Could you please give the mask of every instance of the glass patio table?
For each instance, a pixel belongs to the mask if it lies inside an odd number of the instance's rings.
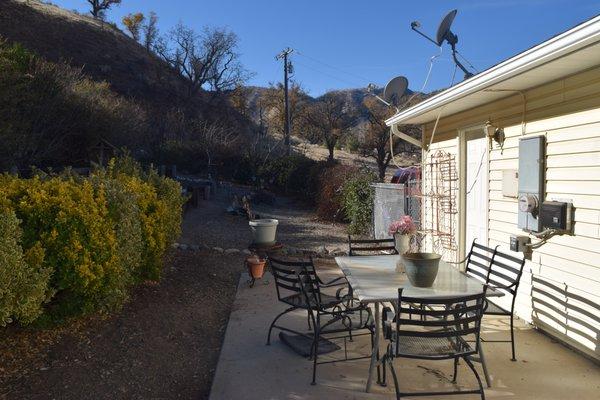
[[[354,297],[364,304],[373,304],[375,313],[375,333],[366,391],[370,391],[377,362],[377,352],[381,330],[380,307],[381,303],[398,301],[398,288],[403,288],[403,294],[409,297],[431,299],[456,296],[457,297],[480,293],[482,289],[482,283],[444,261],[440,261],[439,271],[435,281],[431,288],[420,288],[412,286],[405,274],[396,272],[396,264],[401,256],[395,255],[384,255],[380,256],[368,256],[336,257],[336,262],[343,272],[352,288]],[[490,383],[482,351],[480,355],[481,360],[474,360],[482,363],[488,387]],[[488,288],[486,297],[500,297],[504,293]]]

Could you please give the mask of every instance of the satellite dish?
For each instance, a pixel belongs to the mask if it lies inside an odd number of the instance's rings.
[[[408,79],[403,76],[398,76],[389,81],[385,86],[383,94],[383,98],[386,102],[397,107],[401,98],[405,93],[408,87]]]
[[[457,9],[451,11],[444,17],[439,26],[437,32],[436,41],[440,47],[445,39],[452,45],[453,40],[455,45],[458,38],[449,30],[457,14]]]
[[[457,67],[459,67],[464,73],[465,79],[472,77],[474,74],[467,70],[457,58],[456,55],[457,54],[456,45],[458,42],[458,36],[450,30],[452,24],[457,14],[457,10],[455,9],[446,14],[439,25],[436,36],[436,40],[433,39],[420,30],[421,24],[417,21],[413,21],[410,28],[431,42],[441,47],[444,41],[448,42],[452,49],[452,53],[453,59]]]

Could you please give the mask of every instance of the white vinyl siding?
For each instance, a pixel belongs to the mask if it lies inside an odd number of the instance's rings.
[[[600,356],[598,333],[600,326],[598,313],[600,304],[600,108],[529,123],[526,128],[526,135],[545,135],[547,139],[546,199],[565,199],[574,201],[574,236],[563,235],[553,238],[546,244],[534,251],[532,260],[527,262],[517,298],[516,312],[520,317],[541,327],[565,341],[596,357]],[[489,245],[506,248],[511,234],[522,233],[517,227],[517,199],[502,196],[502,169],[518,169],[518,141],[521,136],[521,125],[504,128],[507,138],[502,152],[495,147],[490,153]],[[531,284],[535,276],[564,290],[565,294],[557,298],[597,317],[587,318],[579,312],[570,317],[571,311],[563,312],[564,304],[548,299],[532,288],[548,290],[545,284]],[[583,296],[590,304],[578,301],[576,296]]]
[[[489,154],[488,241],[490,246],[500,245],[503,250],[508,251],[510,234],[524,234],[517,227],[517,198],[504,197],[502,193],[502,170],[518,170],[518,140],[523,135],[545,135],[547,139],[546,180],[546,199],[569,199],[574,204],[574,235],[557,236],[535,251],[531,261],[527,261],[517,300],[516,313],[523,319],[534,324],[550,334],[595,358],[600,360],[600,67],[535,88],[524,93],[527,102],[524,128],[521,123],[523,119],[523,96],[519,94],[454,115],[441,117],[434,141],[435,146],[454,153],[458,152],[458,132],[466,127],[484,123],[489,120],[496,126],[505,127],[506,141],[502,151],[495,145]],[[427,143],[431,134],[432,123],[423,126]],[[498,301],[507,306],[508,298]],[[543,293],[549,293],[554,297],[548,297]]]

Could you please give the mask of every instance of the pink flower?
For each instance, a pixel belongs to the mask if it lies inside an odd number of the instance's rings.
[[[411,217],[407,215],[405,215],[396,220],[391,223],[388,229],[388,233],[392,236],[397,233],[402,234],[412,234],[416,232],[416,226],[413,221]]]

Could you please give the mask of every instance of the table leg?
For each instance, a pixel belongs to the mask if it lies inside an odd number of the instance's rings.
[[[375,330],[374,337],[373,346],[370,364],[369,369],[369,373],[366,388],[366,392],[370,392],[372,384],[373,376],[376,372],[377,358],[379,347],[379,340],[381,329],[381,321],[379,307],[379,302],[374,303],[375,311]]]

